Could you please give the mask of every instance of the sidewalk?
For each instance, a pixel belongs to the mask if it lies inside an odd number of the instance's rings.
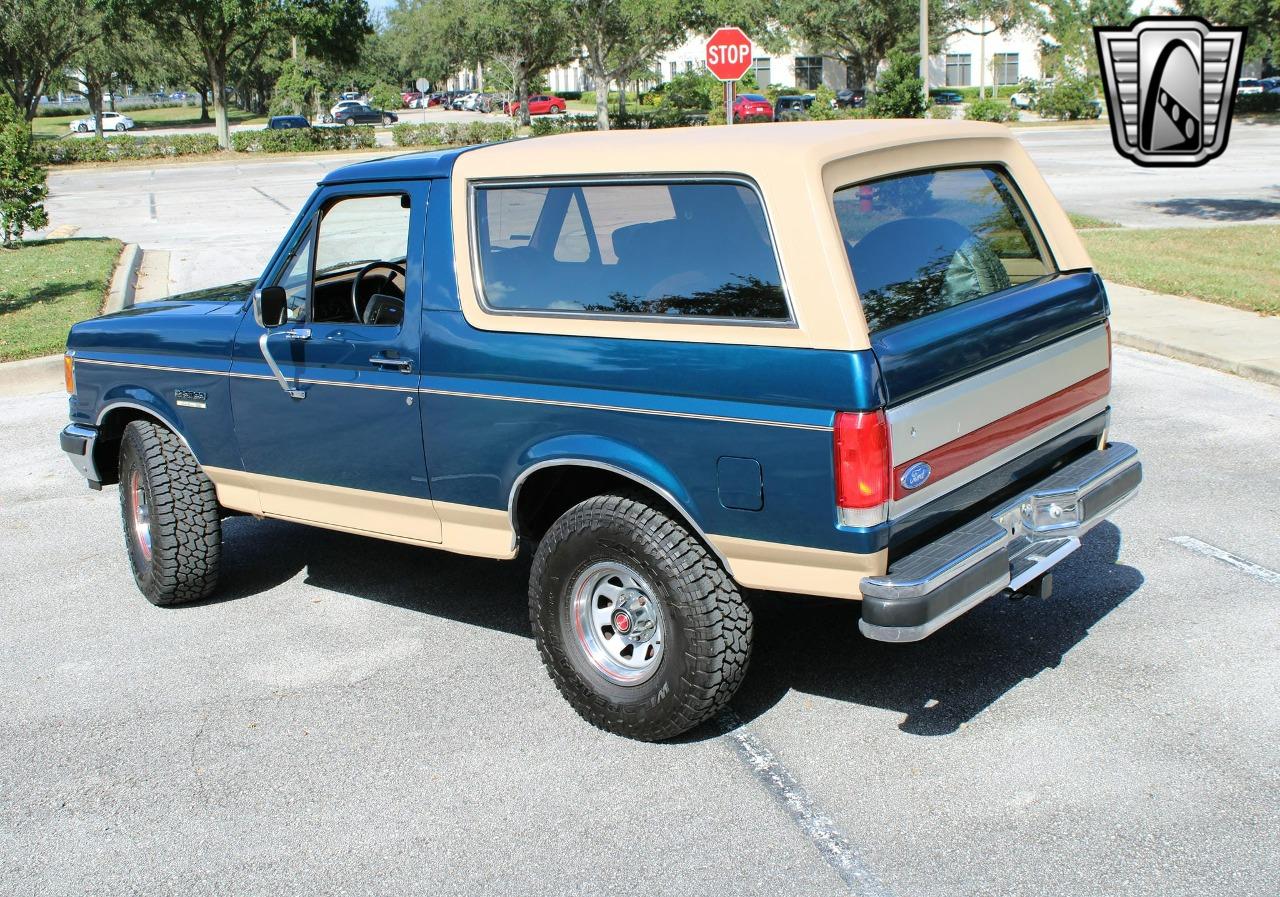
[[[1114,339],[1118,344],[1171,357],[1275,385],[1280,387],[1280,317],[1260,315],[1198,300],[1166,295],[1116,283],[1107,283],[1112,311],[1111,322]]]

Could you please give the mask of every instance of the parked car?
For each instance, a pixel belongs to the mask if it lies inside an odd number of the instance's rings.
[[[340,94],[339,99],[349,101],[361,101],[361,94],[357,91],[348,91]]]
[[[311,126],[306,117],[301,115],[283,115],[279,116],[273,116],[268,120],[267,129],[272,130],[282,130],[307,128]]]
[[[775,104],[773,117],[775,121],[780,121],[795,118],[803,118],[808,112],[816,98],[812,93],[803,95],[787,95],[779,96]]]
[[[366,105],[357,100],[344,99],[346,100],[340,100],[332,106],[329,112],[330,120],[335,120],[338,114],[342,109],[362,106]]]
[[[1236,92],[1237,96],[1263,93],[1265,88],[1259,79],[1251,79],[1243,78],[1238,81]]]
[[[1010,95],[1010,105],[1014,108],[1025,111],[1031,109],[1034,102],[1034,97],[1028,92],[1020,91]]]
[[[864,89],[843,89],[836,92],[835,101],[837,108],[861,108],[865,107],[866,97]]]
[[[178,91],[170,94],[168,99],[177,100],[184,100],[196,98],[195,96],[184,91]]]
[[[933,101],[936,105],[959,105],[963,103],[963,96],[960,92],[954,91],[941,90],[939,91],[933,91],[931,94]]]
[[[414,108],[414,104],[422,97],[422,93],[417,90],[402,92],[401,96],[404,107],[409,108]]]
[[[70,417],[59,444],[93,489],[118,483],[127,557],[140,592],[156,606],[203,600],[215,594],[223,555],[242,550],[258,517],[274,518],[489,559],[531,558],[528,594],[533,641],[558,689],[587,721],[628,738],[669,739],[717,715],[743,680],[753,635],[746,589],[860,602],[860,632],[888,643],[918,641],[997,594],[1048,596],[1055,566],[1141,485],[1142,465],[1134,447],[1110,441],[1111,359],[1106,290],[1067,217],[1016,137],[996,124],[920,121],[794,123],[784,128],[651,129],[519,141],[363,162],[325,175],[257,280],[139,305],[72,326],[65,361]],[[999,620],[1037,640],[1048,622],[1028,600]],[[1101,550],[1077,555],[1072,574],[1106,589]],[[928,663],[927,654],[891,655],[863,651],[866,662]],[[534,666],[534,654],[514,638],[504,664]],[[223,542],[222,519],[238,513],[238,538]],[[331,551],[367,552],[362,543],[331,541]],[[468,663],[465,646],[435,645]],[[462,677],[436,688],[466,691]]]
[[[774,116],[773,107],[764,95],[752,93],[738,94],[734,99],[733,106],[733,121],[739,122],[749,119],[762,118],[772,120]]]
[[[567,101],[555,95],[537,95],[528,98],[529,115],[558,114],[563,114],[567,107]],[[519,101],[509,100],[503,103],[503,112],[513,115],[518,113],[520,105]]]
[[[389,125],[398,121],[398,116],[388,111],[375,109],[364,104],[359,104],[352,106],[345,106],[338,110],[334,116],[334,123],[344,125],[369,124],[382,124]]]
[[[103,111],[102,116],[102,126],[104,131],[109,130],[120,132],[127,131],[135,126],[134,121],[126,115],[117,112]],[[91,115],[70,122],[68,126],[72,132],[84,133],[95,130],[95,117]]]

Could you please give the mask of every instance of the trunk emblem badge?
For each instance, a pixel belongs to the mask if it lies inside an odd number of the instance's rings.
[[[932,473],[932,468],[927,462],[921,461],[910,465],[901,475],[899,479],[902,486],[910,491],[918,488],[928,481]]]

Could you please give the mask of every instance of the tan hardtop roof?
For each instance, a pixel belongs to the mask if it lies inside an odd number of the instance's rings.
[[[981,138],[1015,140],[1008,129],[996,124],[954,121],[880,119],[851,121],[762,123],[727,126],[585,132],[483,146],[463,155],[468,175],[486,177],[564,173],[675,171],[749,171],[763,164],[808,164],[820,167],[833,160],[865,152],[925,142]]]

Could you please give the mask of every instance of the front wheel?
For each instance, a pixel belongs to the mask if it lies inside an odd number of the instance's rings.
[[[664,510],[625,494],[591,497],[567,511],[546,534],[536,552],[530,577],[530,615],[535,639],[544,663],[560,692],[584,719],[603,730],[652,742],[677,736],[714,716],[738,690],[749,661],[752,632],[752,614],[725,570],[698,539]]]
[[[126,126],[122,123],[118,123],[115,127],[116,132],[123,132],[126,130]]]
[[[88,125],[81,123],[76,128],[77,132],[82,133],[86,133],[88,130]]]
[[[133,421],[125,428],[120,449],[120,502],[127,547],[134,579],[147,600],[161,607],[205,599],[214,591],[218,577],[221,543],[221,525],[215,488],[184,444],[172,431],[148,421]]]

